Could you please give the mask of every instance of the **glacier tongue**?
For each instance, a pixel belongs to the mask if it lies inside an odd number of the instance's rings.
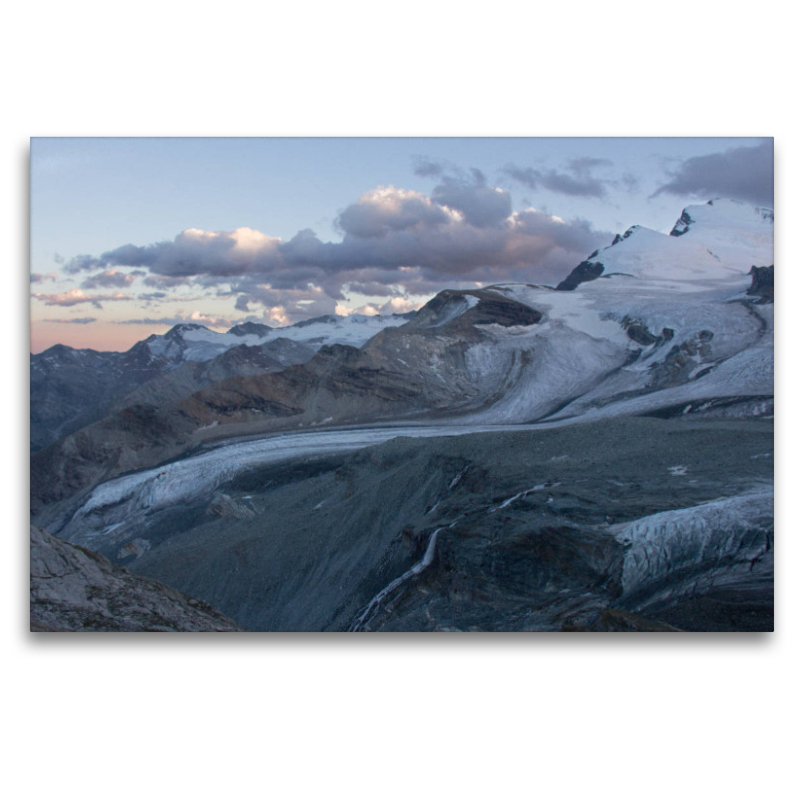
[[[344,453],[384,442],[397,437],[424,437],[449,436],[503,430],[522,430],[527,426],[480,426],[433,425],[429,426],[401,426],[319,431],[272,436],[256,440],[221,445],[208,451],[154,468],[117,478],[98,485],[63,527],[51,526],[60,537],[79,544],[87,544],[98,537],[125,538],[130,527],[139,523],[144,515],[176,505],[185,505],[205,497],[227,481],[252,468],[296,458]]]
[[[773,488],[761,487],[740,495],[677,510],[663,512],[620,526],[615,534],[618,541],[629,546],[624,559],[622,582],[624,593],[629,596],[652,587],[668,575],[674,576],[679,571],[703,570],[703,581],[713,585],[714,574],[710,567],[716,564],[728,567],[739,564],[750,570],[753,563],[771,550],[771,536],[773,513]]]

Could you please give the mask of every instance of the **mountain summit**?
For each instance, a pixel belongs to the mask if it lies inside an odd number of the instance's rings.
[[[713,200],[706,204],[686,207],[668,236],[648,228],[633,226],[622,235],[617,235],[609,246],[593,253],[573,271],[557,288],[561,290],[572,290],[582,283],[617,274],[658,281],[735,281],[754,265],[771,265],[773,257],[774,214],[772,210],[732,200]]]

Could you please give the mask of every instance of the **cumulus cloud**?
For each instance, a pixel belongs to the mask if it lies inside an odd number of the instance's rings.
[[[235,298],[237,311],[249,312],[259,306],[272,320],[295,319],[334,312],[337,302],[346,301],[348,291],[389,298],[428,295],[447,287],[461,288],[505,280],[548,282],[559,279],[611,235],[594,229],[584,220],[565,221],[534,209],[514,213],[508,192],[490,185],[483,173],[475,169],[463,173],[442,175],[430,195],[391,186],[377,187],[340,212],[336,223],[343,236],[340,242],[322,241],[311,229],[304,229],[286,241],[247,227],[228,231],[185,230],[170,241],[144,245],[128,244],[97,256],[81,255],[64,264],[68,273],[95,272],[83,285],[106,281],[127,285],[145,269],[144,284],[156,290],[140,298],[146,301],[158,301],[157,294],[186,283],[216,291],[217,296]],[[71,302],[91,302],[87,296],[71,294]],[[591,168],[592,164],[575,166],[575,170]]]
[[[339,304],[335,306],[335,314],[342,316],[349,316],[353,314],[359,314],[370,316],[397,314],[405,314],[411,311],[416,311],[425,304],[426,300],[414,301],[407,298],[392,298],[384,304],[374,303],[368,303],[352,309]]]
[[[412,229],[419,226],[433,226],[446,223],[454,218],[454,214],[421,193],[389,187],[380,187],[366,194],[357,202],[346,208],[337,219],[337,225],[345,234],[365,238],[380,237],[392,232]]]
[[[80,289],[73,289],[66,292],[54,294],[33,293],[32,297],[43,302],[48,306],[56,306],[69,307],[85,303],[90,303],[98,309],[102,309],[102,302],[132,300],[132,296],[120,293],[101,295],[87,295]]]
[[[670,180],[655,191],[653,197],[663,193],[707,199],[722,196],[758,204],[772,206],[774,195],[774,164],[772,139],[753,146],[744,146],[731,148],[723,152],[689,158],[670,172]]]
[[[97,321],[97,318],[93,317],[83,317],[79,318],[57,318],[45,319],[44,322],[50,323],[75,324],[86,325]]]
[[[194,228],[183,231],[171,242],[167,241],[143,246],[128,244],[107,252],[98,258],[87,255],[81,255],[66,263],[65,270],[71,274],[92,269],[114,267],[144,267],[157,274],[177,279],[202,274],[224,277],[258,271],[268,266],[274,260],[280,239],[271,237],[248,227],[242,227],[231,232],[209,231]]]
[[[40,273],[31,273],[30,278],[30,283],[38,283],[48,281],[55,281],[59,279],[59,276],[55,273],[48,273],[44,274]]]
[[[512,209],[511,198],[507,191],[487,185],[486,176],[479,169],[471,169],[469,178],[454,176],[444,176],[440,184],[434,187],[431,197],[437,203],[460,212],[466,222],[479,228],[492,227],[496,226],[508,218]]]

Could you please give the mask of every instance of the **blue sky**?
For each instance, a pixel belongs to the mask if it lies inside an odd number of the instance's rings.
[[[772,141],[740,138],[605,138],[145,139],[36,139],[31,144],[31,195],[32,349],[38,351],[56,342],[98,349],[122,349],[185,318],[221,328],[249,318],[277,326],[322,313],[385,312],[416,307],[441,288],[513,280],[552,283],[614,234],[636,224],[668,231],[686,204],[728,195],[760,204],[772,205]]]

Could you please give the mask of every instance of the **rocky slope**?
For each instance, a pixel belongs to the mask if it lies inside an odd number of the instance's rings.
[[[171,631],[239,631],[243,628],[205,603],[182,594],[154,580],[134,575],[98,554],[55,538],[35,526],[31,526],[30,562],[31,566],[30,605],[31,631]]]

